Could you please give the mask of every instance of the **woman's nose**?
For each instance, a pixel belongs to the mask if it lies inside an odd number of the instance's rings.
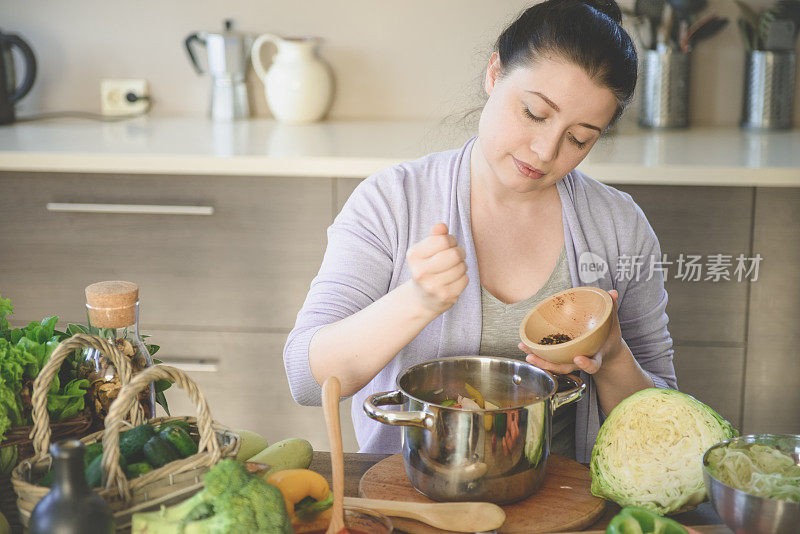
[[[547,130],[543,131],[540,131],[531,142],[531,150],[536,153],[541,162],[549,162],[555,159],[558,153],[561,140],[561,136],[560,133],[553,130]]]

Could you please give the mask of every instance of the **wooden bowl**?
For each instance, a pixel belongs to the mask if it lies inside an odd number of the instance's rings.
[[[535,355],[554,363],[573,363],[574,357],[581,355],[590,356],[595,355],[607,338],[612,322],[611,315],[613,308],[612,298],[605,290],[595,287],[576,287],[558,293],[539,303],[527,314],[520,325],[520,339]],[[555,334],[564,334],[569,336],[572,340],[556,344],[541,344],[542,339]]]

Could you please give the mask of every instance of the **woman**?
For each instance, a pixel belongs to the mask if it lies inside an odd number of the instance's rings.
[[[437,357],[480,353],[527,359],[532,364],[559,374],[578,370],[587,383],[587,393],[576,407],[559,410],[554,418],[552,450],[587,462],[602,419],[625,397],[647,387],[676,387],[666,309],[667,297],[659,271],[649,276],[615,276],[616,266],[631,257],[661,259],[659,243],[643,213],[628,195],[600,183],[575,170],[604,131],[617,120],[632,96],[636,79],[636,54],[629,35],[619,27],[620,11],[614,0],[549,0],[528,9],[502,33],[486,70],[485,87],[488,99],[482,111],[477,135],[460,149],[437,153],[381,171],[360,183],[329,230],[325,258],[285,346],[284,359],[293,397],[302,404],[320,404],[320,385],[330,375],[341,379],[343,395],[354,395],[352,413],[361,452],[394,453],[401,449],[401,429],[372,422],[361,409],[364,398],[372,393],[394,389],[395,376],[412,365]],[[612,332],[598,354],[576,357],[572,365],[556,365],[537,357],[519,343],[518,325],[527,310],[556,291],[579,285],[596,285],[609,291],[615,303]],[[584,271],[589,261],[602,267],[600,271]]]

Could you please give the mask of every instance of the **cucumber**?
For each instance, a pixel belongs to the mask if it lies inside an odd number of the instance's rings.
[[[129,479],[133,479],[153,470],[152,466],[146,462],[136,462],[127,466],[125,470],[126,477]]]
[[[85,447],[84,458],[84,467],[88,466],[96,457],[103,453],[103,449],[102,442],[96,442]]]
[[[313,453],[313,448],[309,442],[300,438],[290,438],[271,445],[246,461],[250,462],[254,462],[266,464],[270,466],[269,470],[258,474],[265,478],[275,472],[287,469],[307,469],[311,462]]]
[[[100,487],[102,483],[102,464],[103,454],[95,457],[85,470],[85,476],[89,487]],[[124,472],[127,466],[127,462],[124,456],[120,455],[118,463]]]
[[[177,451],[179,455],[183,458],[196,454],[198,451],[198,446],[182,428],[174,426],[161,431],[159,436],[174,447]]]
[[[51,487],[54,479],[54,470],[52,469],[42,477],[38,480],[37,485],[47,487]]]
[[[142,424],[127,431],[120,434],[119,445],[121,457],[123,455],[130,464],[144,458],[143,453],[143,447],[147,441],[156,435],[155,429],[150,424]]]
[[[144,455],[148,463],[157,468],[179,459],[179,455],[173,446],[168,442],[158,436],[154,436],[149,440],[145,444],[143,448]]]
[[[192,431],[192,427],[189,421],[177,419],[179,420],[174,420],[163,423],[159,426],[158,431],[161,432],[169,428],[175,427],[180,428],[190,435]]]

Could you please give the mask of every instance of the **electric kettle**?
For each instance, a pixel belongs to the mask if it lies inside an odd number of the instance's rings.
[[[252,36],[232,30],[233,21],[229,19],[225,21],[225,30],[219,33],[207,32],[198,32],[190,34],[184,41],[190,59],[198,74],[204,74],[193,48],[194,43],[205,46],[208,63],[208,70],[212,77],[210,116],[214,119],[229,120],[249,117],[249,104],[246,83],[246,75],[249,68]]]
[[[13,123],[15,119],[15,104],[31,90],[36,74],[36,60],[32,50],[28,44],[17,35],[0,32],[0,124],[6,124]],[[20,51],[25,68],[25,76],[20,85],[17,86],[16,72],[14,58],[12,51],[15,47]]]

